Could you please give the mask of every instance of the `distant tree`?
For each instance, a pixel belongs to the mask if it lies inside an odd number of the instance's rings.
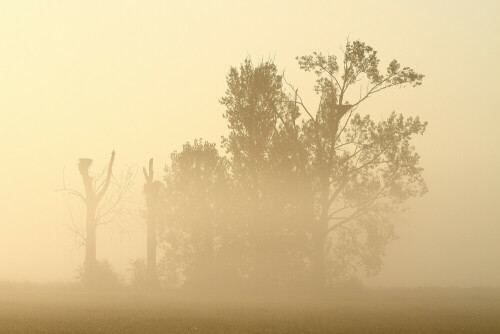
[[[297,289],[303,289],[308,279],[310,264],[312,256],[312,246],[310,240],[310,226],[313,214],[313,195],[308,169],[308,157],[303,140],[303,133],[299,121],[301,116],[297,105],[292,101],[284,101],[277,110],[278,114],[276,127],[269,156],[270,171],[266,180],[263,193],[266,205],[266,215],[271,219],[275,235],[273,236],[272,251],[268,255],[272,260],[274,288]]]
[[[288,84],[293,93],[287,98],[304,112],[299,134],[290,130],[299,127],[298,118],[281,116],[283,133],[300,146],[295,155],[298,169],[307,171],[309,183],[303,192],[311,191],[312,212],[313,274],[316,286],[324,287],[327,270],[333,275],[344,276],[353,275],[360,267],[364,267],[368,274],[374,274],[380,269],[384,246],[393,237],[393,230],[389,218],[408,198],[423,194],[426,190],[418,155],[410,144],[413,137],[424,133],[426,123],[416,118],[406,118],[393,112],[386,120],[375,123],[368,114],[363,116],[355,111],[361,103],[378,92],[396,86],[419,86],[424,76],[407,67],[401,67],[395,59],[388,66],[385,75],[379,72],[377,52],[361,41],[351,42],[347,41],[343,55],[342,66],[338,65],[336,56],[317,53],[307,56],[297,57],[301,70],[314,71],[317,76],[315,91],[321,96],[316,114],[310,111],[293,85]],[[364,89],[359,97],[349,102],[346,95],[356,86]]]
[[[154,180],[153,161],[153,157],[149,161],[149,169],[143,168],[143,172],[146,180],[144,187],[144,192],[146,200],[147,240],[147,281],[150,286],[156,286],[158,282],[157,271],[156,273],[157,262],[156,258],[157,242],[157,221],[159,218],[159,206],[161,202],[160,192],[161,188],[161,182]]]
[[[185,283],[189,286],[196,287],[210,286],[211,282],[215,279],[216,257],[222,256],[221,249],[223,244],[227,242],[227,226],[223,217],[224,202],[227,198],[225,191],[227,187],[227,161],[220,156],[215,145],[199,139],[184,145],[181,152],[172,152],[171,157],[171,162],[165,171],[165,190],[166,222],[161,238],[164,251],[163,269],[169,281],[177,284]]]
[[[92,282],[92,276],[96,278],[96,285],[99,279],[102,268],[109,267],[107,264],[99,265],[96,254],[97,245],[96,242],[96,231],[99,226],[105,225],[120,219],[123,214],[125,209],[124,202],[125,197],[131,186],[133,179],[132,169],[127,171],[120,180],[115,180],[112,191],[108,191],[113,179],[113,167],[115,156],[115,152],[113,151],[106,171],[101,173],[94,177],[90,175],[90,168],[92,164],[92,159],[84,158],[80,159],[78,164],[79,170],[84,186],[84,195],[77,190],[65,188],[65,184],[60,190],[69,195],[75,196],[82,200],[85,207],[85,217],[84,232],[74,223],[71,227],[78,239],[85,248],[85,259],[83,269],[86,272],[80,276],[85,277],[84,282]]]
[[[147,267],[146,260],[139,258],[130,261],[130,267],[127,269],[130,273],[130,283],[132,287],[141,289],[146,288],[151,288],[151,280],[149,276],[150,274]],[[153,283],[156,284],[156,281]]]
[[[271,263],[270,258],[273,234],[270,217],[265,216],[264,182],[270,170],[270,155],[276,130],[277,112],[283,100],[282,93],[282,80],[275,65],[269,61],[260,63],[255,68],[250,59],[246,59],[239,68],[232,67],[227,76],[227,89],[225,95],[220,101],[225,107],[224,117],[228,122],[230,133],[223,141],[223,145],[229,155],[231,171],[237,192],[246,209],[240,212],[240,219],[247,222],[245,229],[249,233],[248,244],[250,248],[251,272],[256,288],[261,289],[270,282]]]
[[[78,267],[77,271],[76,280],[85,286],[97,289],[104,289],[106,290],[116,288],[121,286],[123,282],[121,276],[116,272],[114,270],[111,264],[106,259],[101,261],[96,261],[91,271],[88,270],[85,265]]]

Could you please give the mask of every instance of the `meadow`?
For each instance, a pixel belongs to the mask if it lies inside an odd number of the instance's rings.
[[[353,292],[338,291],[319,299],[305,296],[267,297],[248,296],[228,297],[159,292],[142,292],[126,290],[111,292],[90,292],[71,287],[43,287],[7,285],[0,288],[0,333],[500,333],[500,291],[496,289],[394,289],[365,290]]]

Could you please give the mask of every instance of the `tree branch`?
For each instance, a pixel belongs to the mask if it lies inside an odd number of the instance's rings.
[[[67,193],[68,195],[72,195],[77,197],[81,199],[81,200],[85,202],[85,197],[79,192],[73,189],[70,189],[65,188],[61,189],[57,189],[53,191],[59,192],[61,191]]]
[[[103,187],[99,192],[96,197],[97,201],[99,202],[102,198],[106,192],[109,187],[111,181],[112,173],[112,169],[115,157],[115,152],[113,149],[110,160],[109,165],[107,170],[107,174],[105,182]]]
[[[296,104],[300,105],[304,109],[311,119],[311,120],[315,121],[314,117],[312,115],[304,104],[302,99],[298,93],[298,89],[295,89],[295,87],[287,81],[283,74],[283,79],[288,86],[294,91],[295,95],[295,101],[287,101],[289,102],[293,102]],[[297,101],[298,98],[301,101]]]

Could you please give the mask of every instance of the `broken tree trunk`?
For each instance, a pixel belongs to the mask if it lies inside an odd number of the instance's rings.
[[[158,181],[154,181],[153,162],[153,157],[149,161],[149,172],[143,167],[143,171],[146,181],[144,187],[144,191],[146,200],[147,214],[146,212],[147,228],[147,276],[148,284],[153,287],[157,285],[158,279],[156,269],[156,250],[157,246],[156,233],[156,223],[159,200],[160,182]]]
[[[91,278],[97,265],[96,250],[96,231],[97,227],[96,212],[97,206],[109,187],[111,180],[115,153],[113,150],[110,160],[105,181],[102,187],[98,190],[94,189],[94,178],[90,176],[89,169],[92,164],[92,159],[83,158],[79,159],[79,169],[85,188],[85,195],[84,200],[86,207],[86,229],[85,252],[85,260],[84,264],[85,272]]]

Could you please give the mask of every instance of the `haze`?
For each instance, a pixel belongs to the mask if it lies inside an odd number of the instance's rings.
[[[313,106],[318,98],[312,91],[314,77],[299,70],[295,57],[318,51],[336,54],[347,37],[365,41],[378,50],[383,65],[395,58],[426,75],[422,87],[380,93],[361,107],[363,111],[372,110],[373,119],[386,117],[393,110],[408,115],[418,115],[429,124],[426,134],[416,141],[429,191],[425,196],[407,203],[408,210],[397,224],[399,239],[388,246],[383,269],[378,276],[363,281],[369,286],[500,286],[500,214],[497,207],[500,196],[500,156],[498,126],[500,121],[498,91],[500,48],[498,14],[500,6],[498,1],[418,1],[336,2],[254,1],[250,4],[231,1],[192,2],[76,1],[13,1],[0,3],[0,151],[2,155],[0,168],[0,281],[67,282],[74,280],[76,268],[83,263],[84,249],[76,246],[73,234],[67,227],[69,216],[60,193],[53,191],[62,187],[64,176],[67,187],[82,189],[77,163],[81,157],[93,158],[96,171],[106,166],[111,150],[117,151],[116,170],[121,172],[127,165],[140,169],[154,156],[159,179],[173,149],[180,150],[185,142],[201,137],[217,144],[228,131],[219,99],[224,95],[229,67],[239,65],[247,56],[256,61],[271,58]],[[123,226],[100,229],[98,239],[98,258],[107,259],[125,276],[131,259],[145,256],[145,224],[139,215]],[[138,173],[134,190],[134,202],[140,211],[144,204],[142,175]]]

